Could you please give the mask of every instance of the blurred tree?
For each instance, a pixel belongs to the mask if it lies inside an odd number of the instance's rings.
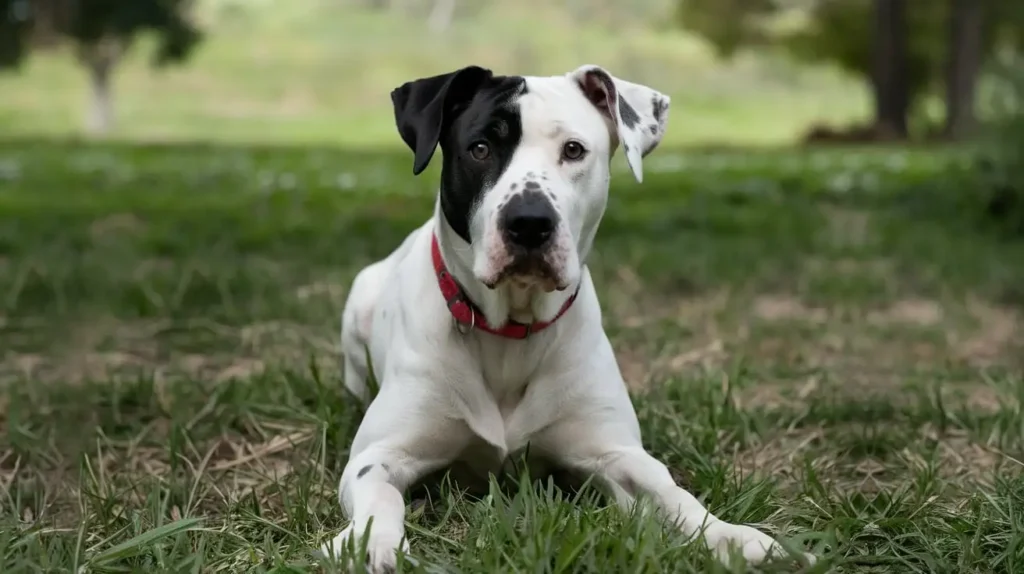
[[[974,121],[974,90],[981,67],[1000,46],[1019,45],[1024,37],[1024,3],[999,0],[953,0],[929,2],[926,10],[907,0],[808,0],[801,2],[778,0],[680,0],[678,15],[682,25],[706,38],[726,58],[744,46],[779,46],[802,61],[833,63],[871,83],[875,99],[876,125],[905,136],[909,115],[920,106],[927,95],[940,92],[944,83],[948,105],[946,132],[955,138],[969,132]],[[779,22],[798,22],[798,25],[778,26]]]
[[[947,109],[944,133],[949,137],[959,139],[973,132],[976,124],[975,107],[975,95],[978,77],[983,61],[983,37],[985,32],[986,0],[950,0],[950,5],[946,81],[946,103]]]
[[[445,32],[450,27],[455,16],[456,8],[456,4],[455,0],[434,0],[428,18],[428,26],[433,33],[438,34]]]
[[[28,2],[24,0],[0,0],[0,67],[12,67],[16,65],[23,59],[31,29],[31,22]]]
[[[929,10],[908,9],[906,0],[832,0],[825,2],[816,2],[809,8],[807,25],[781,38],[781,44],[799,59],[810,62],[834,62],[847,71],[865,78],[871,83],[875,102],[875,127],[890,135],[905,137],[908,131],[908,118],[927,93],[935,87],[941,76],[944,55],[946,11],[943,6],[931,5]]]
[[[908,71],[907,8],[905,0],[874,0],[873,14],[874,20],[871,48],[876,127],[900,138],[905,138],[908,134],[907,123],[911,101]]]
[[[683,27],[700,35],[709,40],[722,57],[732,57],[740,47],[766,43],[770,37],[766,30],[765,21],[782,9],[774,0],[681,0],[678,15]]]
[[[76,57],[89,73],[91,96],[86,126],[89,131],[100,133],[108,131],[113,125],[112,78],[115,67],[140,34],[150,32],[156,34],[159,42],[152,61],[156,67],[181,62],[187,58],[201,38],[201,34],[189,18],[190,0],[0,0],[0,14],[5,15],[0,25],[0,67],[16,68],[32,50],[52,46],[64,41],[72,44]]]

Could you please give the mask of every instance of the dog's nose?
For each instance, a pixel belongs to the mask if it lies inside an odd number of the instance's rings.
[[[549,240],[554,229],[554,220],[550,215],[539,213],[524,213],[509,218],[507,225],[509,239],[515,244],[527,249],[537,249]]]
[[[518,196],[507,204],[504,215],[504,227],[507,239],[510,243],[528,250],[534,250],[543,246],[552,238],[557,222],[557,214],[544,196],[536,197],[528,197]]]

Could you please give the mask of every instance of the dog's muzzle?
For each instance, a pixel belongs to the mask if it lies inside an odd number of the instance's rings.
[[[509,263],[501,274],[501,279],[510,278],[539,281],[553,288],[559,288],[558,274],[552,265],[550,256],[560,221],[560,217],[548,199],[542,192],[529,190],[511,197],[499,215],[499,226],[505,248],[509,256]]]

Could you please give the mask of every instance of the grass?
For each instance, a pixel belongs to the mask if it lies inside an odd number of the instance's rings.
[[[187,66],[155,70],[148,65],[150,41],[142,41],[119,68],[115,81],[116,126],[110,137],[121,140],[184,141],[200,139],[237,144],[255,140],[286,144],[333,144],[356,148],[393,147],[396,141],[388,92],[408,79],[446,72],[471,64],[490,66],[499,74],[563,74],[585,63],[596,63],[629,80],[653,85],[673,97],[674,116],[685,129],[670,131],[666,145],[711,141],[730,144],[761,145],[789,142],[800,136],[811,122],[826,120],[844,123],[869,116],[870,98],[865,86],[831,69],[805,69],[768,54],[742,54],[733,62],[718,62],[708,44],[669,25],[670,0],[651,0],[664,8],[651,16],[660,26],[617,18],[614,25],[572,17],[568,4],[534,0],[484,3],[442,35],[430,33],[422,16],[370,12],[353,0],[298,0],[244,3],[203,0],[197,2],[207,37]],[[0,131],[9,134],[63,137],[81,134],[88,96],[87,78],[66,50],[33,55],[18,73],[0,75]]]
[[[336,349],[338,318],[349,281],[362,265],[385,254],[430,213],[438,166],[413,179],[409,153],[364,153],[321,147],[81,144],[24,139],[0,144],[0,572],[330,572],[311,552],[343,526],[335,491],[361,411],[342,391]],[[818,572],[1017,572],[1024,566],[1024,430],[1022,410],[1024,244],[989,235],[970,223],[953,197],[969,179],[955,150],[844,150],[813,152],[683,152],[667,147],[648,158],[644,186],[634,184],[617,159],[611,202],[590,264],[622,369],[633,389],[646,445],[689,488],[725,520],[756,523],[825,556]],[[702,549],[686,545],[651,519],[619,512],[592,491],[562,492],[544,478],[512,475],[476,496],[449,484],[407,514],[412,550],[405,572],[709,572],[719,568]]]

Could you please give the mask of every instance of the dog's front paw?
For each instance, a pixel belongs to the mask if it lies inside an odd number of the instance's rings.
[[[708,543],[720,561],[727,565],[731,563],[732,556],[737,552],[751,565],[761,564],[770,558],[779,558],[787,556],[788,552],[770,536],[750,526],[723,523],[717,526],[713,531],[708,533]],[[815,564],[815,556],[804,553],[804,560],[810,564]]]
[[[371,527],[368,539],[366,541],[366,552],[365,559],[369,572],[376,574],[390,573],[395,571],[397,563],[396,551],[408,552],[409,547],[402,530]],[[322,548],[322,552],[325,556],[334,560],[341,560],[348,564],[357,556],[363,546],[364,533],[356,531],[351,524],[336,537]]]

